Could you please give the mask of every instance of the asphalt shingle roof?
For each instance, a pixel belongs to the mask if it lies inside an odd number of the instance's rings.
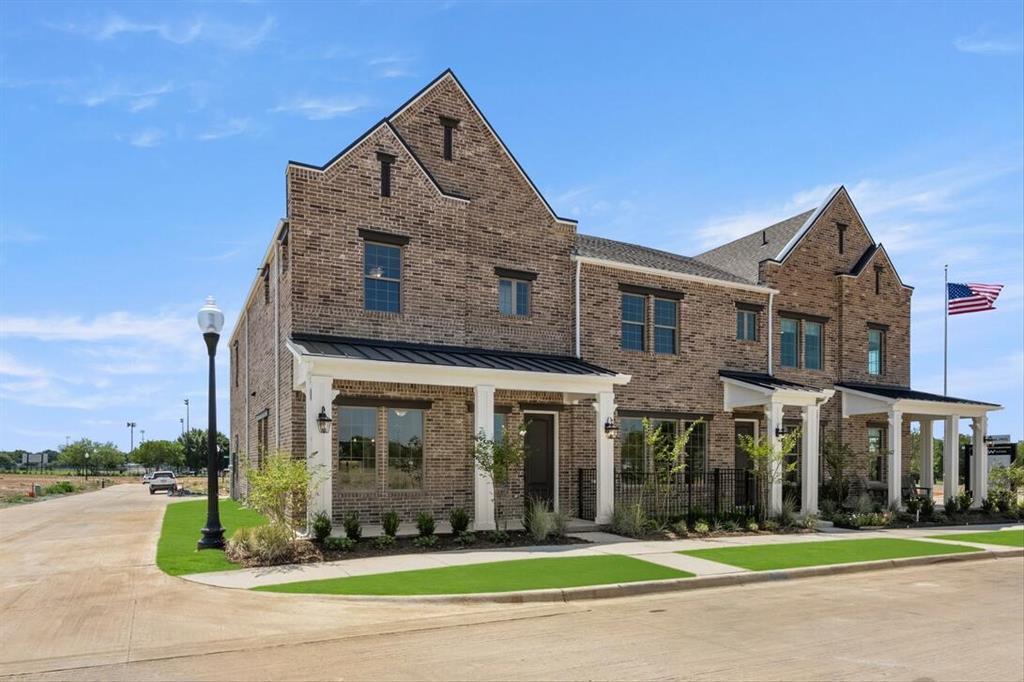
[[[748,284],[752,282],[713,265],[688,257],[652,248],[589,235],[577,234],[576,245],[576,255],[691,275],[729,282]]]
[[[613,372],[573,357],[454,346],[398,342],[315,335],[297,334],[290,340],[305,354],[332,357],[443,366],[600,376],[614,376]]]
[[[744,281],[751,283],[759,283],[759,263],[764,260],[776,257],[804,224],[814,211],[812,210],[797,215],[695,256],[695,260],[730,273]]]

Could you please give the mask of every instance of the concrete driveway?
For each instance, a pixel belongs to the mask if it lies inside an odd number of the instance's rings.
[[[0,510],[0,673],[30,679],[155,680],[400,679],[841,679],[1024,680],[1024,562],[1019,558],[911,568],[613,600],[539,605],[443,605],[357,604],[330,597],[247,592],[206,586],[166,576],[152,563],[166,496],[150,496],[141,485],[122,485],[102,491]]]

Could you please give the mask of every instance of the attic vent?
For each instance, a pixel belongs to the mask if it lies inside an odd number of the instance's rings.
[[[443,160],[453,160],[453,138],[454,130],[458,127],[459,123],[457,119],[441,116],[440,121],[443,127]]]
[[[762,246],[766,246],[768,243],[767,237],[766,230],[762,230]]]
[[[395,162],[396,156],[382,152],[378,152],[377,157],[380,164],[380,197],[391,197],[391,166]]]

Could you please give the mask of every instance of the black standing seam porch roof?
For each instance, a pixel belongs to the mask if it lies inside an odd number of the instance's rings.
[[[551,373],[586,376],[615,376],[616,373],[573,357],[465,347],[386,341],[315,335],[294,335],[291,340],[304,354],[316,356],[440,366]]]
[[[763,388],[771,390],[797,390],[817,393],[821,391],[822,389],[780,379],[772,375],[734,370],[719,370],[719,377],[732,379]]]
[[[1000,407],[998,404],[964,399],[950,396],[946,396],[914,390],[908,388],[886,385],[850,383],[843,382],[835,385],[839,389],[845,388],[879,396],[888,399],[903,399],[933,402],[954,403]]]

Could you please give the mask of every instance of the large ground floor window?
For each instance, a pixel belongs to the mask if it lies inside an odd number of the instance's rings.
[[[388,487],[394,489],[415,489],[423,487],[423,433],[424,429],[423,410],[415,409],[388,408]]]
[[[375,486],[377,479],[376,456],[376,440],[378,409],[374,407],[340,407],[338,415],[339,458],[338,469],[338,479],[340,484],[350,489],[369,489]]]
[[[694,424],[696,420],[674,419],[659,417],[649,417],[649,425],[657,433],[666,447],[671,448],[676,436],[694,425],[685,449],[686,471],[688,475],[700,475],[706,470],[708,458],[708,422],[704,421]],[[644,474],[654,470],[655,459],[653,449],[646,439],[643,428],[643,417],[631,417],[620,418],[620,467],[624,477],[642,480]]]

